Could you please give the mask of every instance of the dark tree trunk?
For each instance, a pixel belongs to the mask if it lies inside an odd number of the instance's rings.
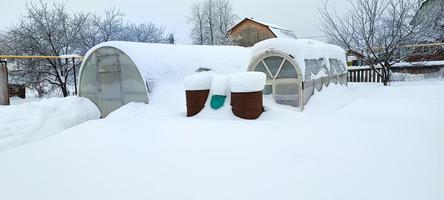
[[[62,93],[64,97],[67,97],[68,95],[67,86],[66,88],[66,83],[62,83],[61,86]]]
[[[390,70],[389,66],[383,66],[382,71],[382,79],[384,86],[388,86],[390,81]]]

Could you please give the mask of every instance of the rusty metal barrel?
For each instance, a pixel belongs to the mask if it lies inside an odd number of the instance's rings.
[[[232,110],[233,114],[240,118],[245,119],[253,120],[259,118],[264,111],[263,102],[263,96],[262,91],[264,88],[266,81],[266,75],[261,72],[246,72],[237,74],[231,77],[230,81],[231,87],[231,102]]]
[[[231,103],[233,114],[240,118],[245,119],[249,119],[251,120],[259,118],[262,113],[264,112],[263,103],[263,96],[262,91],[258,91],[256,92],[252,92],[238,93],[232,92],[231,95]]]
[[[204,109],[207,100],[210,92],[212,77],[209,73],[202,72],[194,75],[191,75],[185,78],[186,100],[187,113],[187,117],[191,117],[196,115]]]
[[[191,117],[196,115],[201,111],[202,111],[208,98],[210,90],[196,90],[194,91],[186,91],[186,99],[187,113],[187,117]]]

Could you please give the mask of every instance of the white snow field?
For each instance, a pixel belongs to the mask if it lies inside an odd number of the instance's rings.
[[[258,120],[252,121],[239,119],[233,116],[228,105],[218,111],[207,109],[192,119],[185,117],[185,98],[183,82],[160,84],[150,98],[150,104],[132,103],[112,113],[105,119],[86,122],[47,139],[0,152],[0,198],[10,200],[76,200],[100,199],[113,200],[130,199],[213,200],[240,199],[268,200],[272,199],[287,200],[301,199],[306,200],[354,200],[358,199],[379,200],[444,200],[444,81],[425,81],[423,82],[395,83],[390,87],[383,87],[373,84],[350,84],[349,88],[332,85],[312,97],[303,113],[296,108],[276,105],[270,98],[266,97],[266,111]]]
[[[89,100],[85,98],[75,97],[70,97],[66,98],[54,98],[38,100],[32,98],[27,100],[12,99],[12,104],[16,104],[18,105],[4,106],[0,106],[0,150],[10,149],[23,144],[36,141],[50,136],[79,124],[90,120],[100,118],[100,112],[96,106]]]

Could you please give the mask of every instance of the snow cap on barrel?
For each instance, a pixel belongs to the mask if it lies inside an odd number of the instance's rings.
[[[211,88],[212,78],[212,73],[202,72],[200,73],[199,73],[187,76],[184,81],[184,85],[186,90],[189,91],[208,90]]]
[[[231,91],[237,93],[254,92],[261,91],[264,89],[266,82],[266,76],[264,73],[260,72],[241,72],[243,73],[238,73],[231,76],[230,82],[231,86]]]

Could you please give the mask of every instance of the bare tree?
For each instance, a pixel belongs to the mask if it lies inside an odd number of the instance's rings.
[[[194,4],[191,8],[192,12],[192,17],[190,17],[189,22],[194,24],[192,25],[194,26],[192,30],[191,36],[194,44],[204,45],[205,41],[204,36],[205,33],[204,28],[204,16],[202,2]]]
[[[100,43],[113,40],[128,41],[163,43],[168,43],[170,34],[165,32],[164,27],[159,27],[151,23],[137,24],[125,22],[123,16],[118,9],[112,9],[106,10],[104,15],[93,14],[89,13],[68,13],[65,4],[48,4],[42,1],[27,5],[27,14],[21,18],[21,21],[7,32],[1,35],[0,40],[0,48],[8,54],[23,55],[46,56],[58,56],[70,54],[76,54],[83,55],[91,48]],[[16,60],[13,66],[13,73],[11,78],[24,84],[28,87],[36,90],[40,96],[52,91],[59,88],[64,97],[70,94],[70,86],[74,83],[73,75],[74,71],[79,72],[73,67],[79,67],[81,63],[77,61],[73,64],[71,59],[48,59],[38,62],[35,60]]]
[[[58,56],[68,54],[78,53],[73,44],[80,40],[78,32],[84,28],[86,19],[82,18],[84,16],[79,16],[75,18],[70,17],[67,13],[64,4],[55,4],[51,7],[41,1],[37,4],[31,3],[27,6],[27,13],[22,19],[19,24],[13,27],[7,34],[5,39],[10,53],[21,55],[35,55]],[[17,62],[17,68],[24,71],[35,71],[41,74],[41,81],[56,86],[60,89],[63,96],[69,95],[67,86],[69,78],[72,73],[72,65],[62,59],[53,60],[48,58],[45,64],[38,69],[34,69],[34,65],[23,64],[23,62]]]
[[[204,19],[207,25],[208,30],[207,31],[209,35],[209,43],[210,45],[214,45],[215,43],[215,38],[214,40],[215,35],[214,28],[216,21],[215,17],[214,16],[214,9],[215,4],[214,0],[208,0],[203,3],[205,16],[205,19]]]
[[[365,63],[374,70],[386,86],[390,80],[390,67],[399,62],[403,61],[415,50],[414,46],[421,42],[422,35],[424,32],[423,26],[410,23],[417,9],[417,0],[354,0],[349,2],[351,6],[344,16],[339,17],[334,11],[329,10],[326,2],[320,10],[322,18],[322,31],[327,34],[331,42],[335,43],[352,52],[360,55]],[[376,68],[381,68],[379,72]]]
[[[171,34],[167,34],[164,27],[159,27],[152,23],[146,23],[138,24],[132,23],[125,26],[121,40],[140,42],[157,43],[166,43]]]
[[[238,16],[234,14],[233,6],[232,6],[231,2],[227,1],[216,1],[215,11],[215,15],[217,18],[217,27],[218,29],[216,33],[218,41],[216,42],[219,44],[228,44],[230,43],[229,38],[227,32],[235,23],[235,22],[238,18]]]
[[[105,15],[91,14],[90,13],[84,14],[87,16],[86,25],[79,33],[81,39],[81,43],[84,48],[85,54],[86,51],[94,46],[103,42],[114,40],[118,40],[122,38],[124,27],[123,14],[115,8],[105,10]]]
[[[206,1],[199,2],[195,4],[190,8],[192,12],[189,21],[193,26],[191,34],[192,39],[194,44],[205,45],[223,45],[231,43],[228,39],[227,32],[231,26],[233,26],[235,22],[238,17],[233,13],[233,7],[230,1],[226,0],[204,0]]]

